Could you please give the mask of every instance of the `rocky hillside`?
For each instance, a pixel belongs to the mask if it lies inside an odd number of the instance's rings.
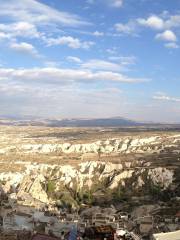
[[[0,153],[3,154],[11,152],[20,152],[25,154],[28,153],[52,153],[52,152],[69,154],[76,153],[80,154],[89,153],[99,153],[97,154],[106,153],[117,153],[121,154],[136,153],[157,153],[171,151],[171,149],[174,154],[180,152],[178,148],[180,144],[180,135],[165,135],[158,135],[147,137],[140,137],[134,136],[136,137],[129,136],[121,138],[115,139],[111,139],[101,140],[89,143],[83,143],[75,144],[67,142],[61,143],[38,143],[40,144],[34,143],[24,143],[20,142],[15,145],[9,145],[5,147],[0,149]]]
[[[28,204],[34,204],[35,200],[45,203],[69,206],[76,208],[83,204],[105,204],[118,203],[124,201],[132,202],[137,201],[155,201],[158,199],[162,201],[167,201],[172,198],[180,196],[180,134],[170,133],[164,133],[158,134],[153,133],[134,135],[129,133],[124,136],[118,136],[106,139],[103,138],[83,142],[78,141],[63,141],[58,138],[36,138],[28,137],[27,133],[14,141],[10,142],[9,137],[13,135],[1,136],[1,169],[0,178],[2,187],[1,191],[24,201],[28,199]],[[41,161],[36,162],[37,156]]]
[[[163,191],[168,189],[170,190],[176,178],[175,171],[176,170],[163,167],[150,168],[144,167],[138,168],[131,168],[131,164],[127,163],[124,165],[120,163],[116,163],[95,162],[91,161],[78,164],[76,168],[69,165],[61,166],[56,165],[34,164],[30,164],[26,166],[26,171],[23,173],[0,173],[0,179],[3,184],[2,186],[4,191],[8,193],[17,193],[17,197],[24,197],[26,193],[32,197],[45,203],[49,203],[49,201],[63,200],[72,204],[77,205],[81,202],[97,201],[97,203],[105,197],[106,197],[106,201],[121,200],[137,195],[152,194],[153,191]]]

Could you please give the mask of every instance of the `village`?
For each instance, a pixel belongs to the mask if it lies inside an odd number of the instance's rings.
[[[110,207],[90,206],[85,205],[78,211],[66,209],[61,209],[54,205],[47,205],[36,199],[30,199],[28,204],[26,195],[23,199],[18,197],[14,194],[5,195],[1,194],[0,219],[0,228],[1,234],[0,239],[18,240],[25,239],[39,240],[40,239],[44,240],[67,239],[102,239],[111,240],[115,239],[124,240],[139,240],[143,239],[156,240],[180,239],[180,211],[174,212],[171,209],[164,207],[154,210],[147,215],[139,217],[132,216],[130,212],[126,212],[118,211],[112,204]]]

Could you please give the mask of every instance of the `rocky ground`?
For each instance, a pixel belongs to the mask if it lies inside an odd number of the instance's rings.
[[[94,205],[107,205],[114,204],[129,209],[142,204],[150,204],[161,201],[179,206],[178,198],[180,197],[180,132],[162,131],[142,131],[131,129],[125,131],[117,128],[59,128],[2,126],[0,129],[0,170],[1,192],[8,193],[10,197],[15,198],[24,203],[31,205],[35,205],[36,200],[46,204],[52,204],[69,207],[76,209],[83,204]]]

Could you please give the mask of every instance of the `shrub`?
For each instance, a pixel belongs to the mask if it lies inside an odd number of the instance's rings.
[[[124,187],[118,186],[120,187],[117,187],[115,191],[113,193],[113,200],[116,201],[123,201],[127,200],[128,196],[126,192],[126,189]]]
[[[55,192],[55,187],[56,189],[55,182],[51,181],[48,181],[47,186],[47,193],[51,195],[52,194]]]

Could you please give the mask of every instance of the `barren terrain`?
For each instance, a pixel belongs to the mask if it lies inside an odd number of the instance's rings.
[[[168,191],[169,198],[179,196],[180,192],[180,133],[177,131],[162,131],[138,128],[59,128],[24,126],[2,126],[0,129],[0,179],[3,184],[13,187],[21,196],[25,192],[43,202],[54,202],[64,199],[75,207],[81,203],[89,201],[99,204],[104,198],[108,202],[117,202],[127,198],[129,202],[134,198],[149,199],[150,203],[155,198],[159,197],[162,199],[168,194],[164,191]],[[21,186],[25,186],[31,182],[31,187],[29,190]],[[36,183],[33,183],[34,179],[36,179]]]

